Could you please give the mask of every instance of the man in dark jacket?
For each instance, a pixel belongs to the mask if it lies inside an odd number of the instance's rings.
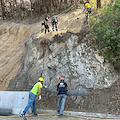
[[[44,25],[45,29],[45,35],[46,33],[47,29],[49,33],[49,27],[48,23],[50,16],[51,15],[47,15],[47,17],[45,17],[45,19],[43,23],[41,24]]]
[[[67,96],[68,86],[66,82],[64,82],[65,80],[63,76],[62,78],[61,76],[60,81],[57,86],[58,96],[58,103],[57,108],[58,114],[60,111],[60,116],[63,116],[63,113],[66,99]],[[60,102],[61,103],[61,107],[60,104]],[[61,102],[62,101],[62,104]]]

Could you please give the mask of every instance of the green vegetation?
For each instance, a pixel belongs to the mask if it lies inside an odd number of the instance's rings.
[[[113,64],[115,69],[120,71],[120,0],[116,0],[115,4],[114,5],[112,4],[109,6],[105,8],[104,9],[101,15],[101,17],[96,17],[98,18],[92,17],[91,20],[92,18],[91,22],[93,25],[92,32],[96,37],[94,44],[95,49],[100,51],[99,52],[104,56],[104,58]]]

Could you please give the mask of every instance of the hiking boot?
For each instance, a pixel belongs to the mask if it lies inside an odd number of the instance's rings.
[[[25,120],[27,120],[27,119],[24,114],[22,114],[19,116]]]
[[[58,115],[61,116],[63,116],[63,114]]]

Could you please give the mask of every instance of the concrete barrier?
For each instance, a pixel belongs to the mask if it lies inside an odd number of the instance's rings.
[[[10,114],[14,114],[18,115],[21,114],[21,113],[28,103],[29,97],[29,92],[15,91],[0,91],[0,101],[1,115],[6,114],[7,116],[10,112]],[[30,108],[27,113],[27,114],[31,113],[31,108]]]

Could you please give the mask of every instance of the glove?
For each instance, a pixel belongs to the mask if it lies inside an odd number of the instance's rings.
[[[38,98],[38,100],[41,100],[41,94]]]
[[[47,88],[47,86],[45,86],[43,87]]]

